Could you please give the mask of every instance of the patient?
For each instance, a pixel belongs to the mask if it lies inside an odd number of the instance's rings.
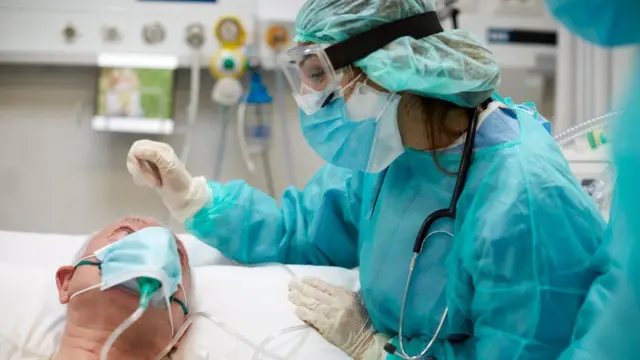
[[[103,345],[114,330],[135,311],[139,303],[139,297],[117,287],[104,291],[97,289],[83,293],[69,300],[73,294],[90,286],[101,283],[100,269],[96,266],[83,266],[76,268],[71,265],[58,268],[56,278],[60,303],[67,305],[66,325],[61,338],[59,351],[53,360],[73,360],[98,359]],[[148,359],[153,360],[173,339],[167,309],[150,307],[141,318],[119,337],[109,352],[108,359],[127,360],[132,359],[141,360]],[[141,218],[124,218],[104,228],[91,238],[79,258],[89,256],[95,251],[132,233],[147,227],[160,226],[155,220]],[[183,244],[176,238],[182,269],[184,290],[189,294],[191,287],[191,274],[187,254]],[[171,302],[175,332],[184,324],[187,319],[178,303]],[[183,293],[180,288],[174,296],[180,301],[185,302]]]

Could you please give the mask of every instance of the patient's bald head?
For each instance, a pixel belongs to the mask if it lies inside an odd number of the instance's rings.
[[[89,347],[91,353],[98,353],[109,335],[116,328],[135,311],[139,302],[138,296],[117,287],[102,291],[98,289],[82,293],[72,298],[73,294],[100,283],[101,279],[100,269],[96,266],[84,266],[76,267],[71,265],[62,267],[55,273],[60,303],[67,305],[67,322],[63,336],[60,354],[64,353],[65,336],[69,343],[84,344],[79,346],[86,349],[86,344],[93,344]],[[171,328],[166,308],[152,308],[145,312],[144,316],[119,337],[110,353],[109,359],[152,359],[172,340]],[[128,217],[116,221],[97,232],[88,241],[79,257],[82,258],[90,256],[96,251],[129,235],[144,228],[162,226],[153,219],[137,217]],[[191,287],[191,274],[187,254],[181,241],[175,236],[182,269],[182,285],[187,295]],[[172,302],[171,307],[175,329],[181,328],[187,318],[179,304]],[[172,296],[186,304],[187,302],[181,288]],[[90,335],[93,339],[82,338]],[[74,353],[75,358],[82,359]]]

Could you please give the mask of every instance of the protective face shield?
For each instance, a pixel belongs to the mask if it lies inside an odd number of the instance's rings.
[[[180,286],[186,299],[186,294],[182,286],[182,273],[180,259],[175,238],[169,230],[161,227],[149,227],[133,233],[96,251],[92,255],[80,260],[75,266],[91,265],[98,266],[101,270],[101,283],[80,291],[72,295],[71,298],[91,290],[98,288],[102,291],[118,286],[129,291],[138,294],[142,293],[137,279],[144,278],[154,279],[161,284],[160,289],[151,295],[150,306],[166,306],[168,310],[173,334],[173,320],[170,308],[170,301],[178,303],[186,315],[188,304],[184,304],[172,296]],[[97,258],[97,262],[87,260],[93,257]]]
[[[306,45],[296,46],[281,53],[279,57],[279,63],[292,89],[294,99],[306,115],[312,115],[320,109],[341,96],[340,82],[342,78],[342,70],[399,38],[409,36],[418,39],[426,37],[443,31],[436,12],[432,11],[399,20],[395,22],[386,24],[354,36],[344,41],[330,45]]]
[[[398,127],[397,112],[400,96],[394,93],[386,93],[378,91],[364,83],[356,82],[355,87],[349,99],[345,102],[344,97],[339,97],[310,116],[300,110],[301,127],[306,140],[318,155],[326,161],[334,165],[357,171],[376,173],[381,171],[388,167],[404,150]]]

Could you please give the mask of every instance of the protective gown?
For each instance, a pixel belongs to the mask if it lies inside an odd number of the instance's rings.
[[[497,108],[484,121],[476,134],[474,159],[466,186],[459,200],[457,219],[452,223],[438,223],[435,230],[454,232],[455,238],[439,233],[430,237],[418,259],[407,304],[404,333],[407,338],[409,356],[417,354],[431,337],[445,308],[449,306],[449,315],[439,339],[429,355],[442,359],[481,359],[504,360],[554,359],[568,346],[577,313],[598,270],[591,260],[599,246],[605,225],[595,205],[581,188],[553,140],[533,112],[522,107]],[[446,175],[438,168],[431,153],[407,149],[386,171],[376,174],[354,172],[329,165],[324,166],[301,191],[292,187],[284,191],[280,208],[274,199],[241,181],[210,184],[215,199],[187,221],[187,228],[200,239],[217,248],[226,256],[243,263],[278,262],[292,264],[332,265],[350,268],[359,266],[363,298],[376,330],[392,337],[397,337],[399,311],[416,233],[427,214],[449,205],[455,177]],[[438,154],[440,166],[455,172],[459,166],[461,146]]]
[[[640,352],[640,335],[638,328],[640,321],[640,247],[638,240],[640,236],[640,212],[638,206],[640,199],[638,188],[640,181],[640,144],[638,140],[640,133],[637,120],[640,115],[640,60],[633,71],[633,84],[624,102],[625,106],[623,115],[616,127],[612,145],[617,174],[616,190],[609,225],[603,246],[594,258],[594,263],[603,274],[594,281],[577,319],[572,343],[559,359],[562,360],[637,359]]]
[[[640,192],[637,187],[640,182],[640,128],[637,123],[640,116],[640,60],[637,56],[630,72],[630,86],[620,104],[623,104],[621,119],[615,124],[612,145],[617,174],[616,190],[609,227],[603,246],[594,258],[594,264],[600,267],[602,275],[594,281],[577,319],[572,343],[559,359],[564,360],[609,359],[637,359],[640,355],[640,334],[637,329],[640,322],[640,240]],[[640,44],[640,0],[547,0],[550,12],[574,34],[586,40],[605,47],[614,47]]]

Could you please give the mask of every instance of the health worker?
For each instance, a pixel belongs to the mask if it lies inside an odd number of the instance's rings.
[[[278,205],[275,199],[239,180],[222,184],[191,176],[168,145],[144,140],[134,143],[128,158],[128,168],[138,183],[155,186],[167,207],[195,236],[235,260],[246,264],[272,262],[360,268],[361,296],[315,278],[291,282],[289,298],[296,306],[296,314],[354,359],[466,359],[519,360],[556,358],[570,343],[577,313],[597,272],[590,259],[600,244],[605,225],[594,203],[582,189],[548,131],[547,123],[532,106],[517,105],[495,94],[501,71],[490,51],[470,33],[461,30],[445,31],[439,22],[434,0],[307,0],[296,19],[296,46],[281,53],[280,62],[298,104],[302,131],[309,145],[327,162],[303,189],[287,188]]]
[[[638,241],[640,237],[640,193],[637,188],[640,183],[640,128],[637,123],[640,116],[640,60],[636,57],[628,78],[630,82],[628,90],[618,102],[623,105],[621,118],[614,122],[612,147],[616,173],[616,185],[610,223],[602,249],[598,251],[594,260],[601,268],[602,274],[594,282],[577,319],[573,342],[559,359],[564,360],[609,359],[636,359],[640,350],[640,277],[640,245]],[[640,47],[640,0],[547,0],[548,7],[553,15],[574,34],[594,44],[609,48],[625,46]]]

